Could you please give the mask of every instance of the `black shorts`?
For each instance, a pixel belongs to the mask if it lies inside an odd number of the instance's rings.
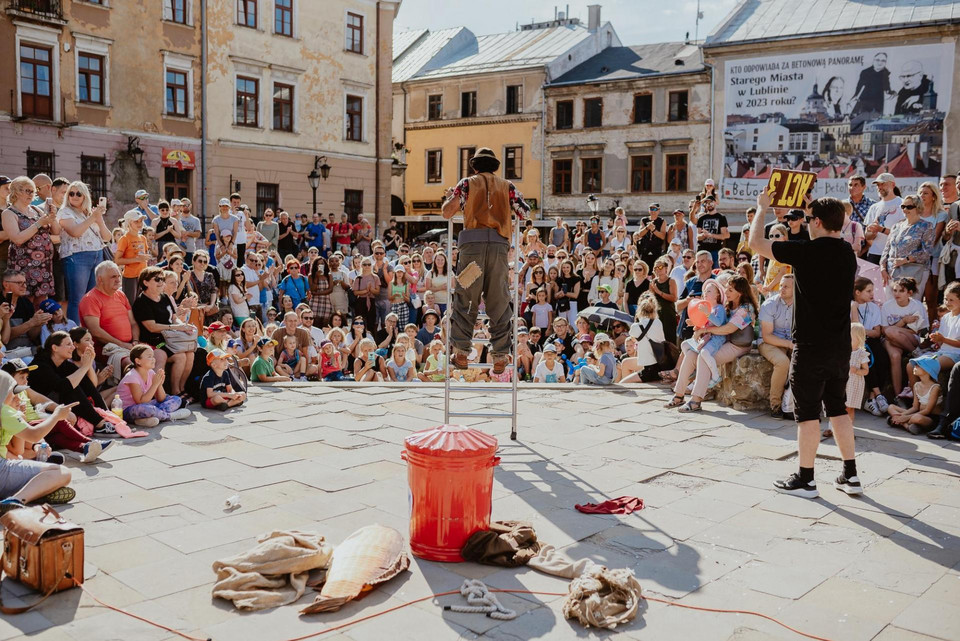
[[[799,346],[793,351],[790,370],[790,386],[795,402],[794,416],[798,422],[820,420],[821,408],[825,409],[827,418],[846,415],[846,388],[850,367],[850,350],[819,350]]]

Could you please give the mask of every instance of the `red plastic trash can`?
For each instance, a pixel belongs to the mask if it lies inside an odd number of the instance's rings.
[[[498,439],[483,432],[458,425],[442,425],[437,427],[417,432],[407,437],[401,457],[408,463],[408,475],[410,506],[410,548],[414,555],[427,560],[447,562],[463,562],[460,551],[470,535],[479,530],[489,529],[492,506],[493,469],[501,459],[495,455]]]

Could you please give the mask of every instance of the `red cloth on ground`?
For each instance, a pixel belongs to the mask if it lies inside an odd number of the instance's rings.
[[[644,508],[644,503],[642,499],[636,497],[626,496],[622,496],[596,504],[591,503],[574,505],[579,512],[590,514],[628,514]]]

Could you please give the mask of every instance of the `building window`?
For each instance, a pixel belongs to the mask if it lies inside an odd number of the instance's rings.
[[[428,95],[428,120],[438,120],[442,119],[442,94]]]
[[[192,170],[181,170],[174,167],[164,167],[164,195],[166,200],[190,198],[190,185],[192,177]]]
[[[592,98],[584,100],[584,128],[598,127],[602,126],[603,103],[602,98]]]
[[[53,152],[47,152],[35,151],[28,149],[26,152],[26,176],[33,177],[40,173],[44,173],[53,177],[56,173],[55,169],[54,156]]]
[[[187,76],[186,72],[168,69],[166,72],[166,115],[173,116],[188,117],[188,109]]]
[[[602,191],[602,158],[598,157],[581,159],[582,169],[582,174],[581,189],[583,193],[594,193]]]
[[[523,148],[519,146],[505,147],[504,160],[504,178],[511,180],[522,180],[522,168]]]
[[[440,183],[442,179],[442,150],[428,150],[426,153],[426,183]]]
[[[522,113],[522,106],[523,98],[522,85],[514,85],[506,87],[506,114],[515,114]]]
[[[188,18],[186,5],[188,0],[164,0],[165,7],[164,18],[173,22],[174,22],[186,25]]]
[[[652,176],[653,158],[651,155],[631,156],[631,192],[652,192]]]
[[[106,160],[104,156],[93,156],[81,155],[80,159],[81,165],[80,180],[86,184],[89,188],[91,195],[92,202],[96,203],[100,197],[107,197]]]
[[[257,0],[237,0],[238,8],[238,24],[242,26],[253,28],[257,28]]]
[[[556,121],[555,125],[556,129],[572,129],[573,125],[573,101],[567,100],[569,101],[558,101],[556,104]]]
[[[258,115],[259,109],[259,80],[251,78],[237,77],[236,84],[236,124],[240,126],[253,127],[259,127]]]
[[[686,153],[680,154],[666,154],[666,191],[671,192],[683,192],[688,191],[687,180],[687,169],[688,157]]]
[[[648,123],[652,122],[652,94],[640,94],[634,96],[634,105],[633,124],[639,124]]]
[[[292,37],[293,35],[292,25],[293,21],[293,0],[275,0],[275,25],[274,29],[276,34]]]
[[[476,147],[465,147],[460,148],[459,169],[459,178],[464,178],[474,174],[477,172],[470,166],[470,159],[476,154]]]
[[[353,141],[363,141],[363,129],[362,125],[363,117],[363,98],[359,96],[347,95],[346,100],[346,139]]]
[[[461,92],[461,117],[465,118],[468,117],[475,117],[477,113],[477,93],[476,91],[469,92]]]
[[[257,200],[256,209],[258,218],[262,219],[266,209],[270,209],[275,212],[279,207],[279,185],[270,183],[260,183],[258,182],[256,186],[256,196]]]
[[[364,38],[363,34],[364,18],[362,15],[348,12],[346,20],[346,50],[354,53],[363,54],[364,50]]]
[[[294,99],[294,87],[289,85],[274,83],[273,102],[273,129],[283,131],[293,132]]]
[[[356,222],[363,211],[363,190],[344,189],[344,212],[347,213],[351,222]]]
[[[688,120],[688,91],[669,92],[669,100],[668,121],[684,121]]]
[[[79,102],[86,103],[103,104],[103,78],[104,60],[103,56],[79,52],[78,57],[78,96]]]
[[[20,46],[20,61],[21,103],[23,116],[49,120],[53,118],[52,81],[52,49],[23,43]]]
[[[553,161],[553,192],[555,195],[572,194],[572,159],[557,159]]]

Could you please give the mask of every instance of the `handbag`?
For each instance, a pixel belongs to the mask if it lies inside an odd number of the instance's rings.
[[[650,339],[647,339],[651,347],[654,356],[658,364],[663,364],[667,356],[667,354],[665,342],[656,342]],[[639,344],[646,336],[653,324],[653,319],[651,319],[645,327],[641,331],[640,335],[636,337]]]
[[[0,519],[0,523],[5,531],[4,538],[2,571],[11,578],[41,593],[41,599],[29,606],[17,607],[5,607],[0,602],[0,610],[5,614],[17,614],[25,612],[40,604],[53,593],[71,588],[83,582],[84,544],[84,532],[81,527],[63,518],[50,505],[45,505],[11,510]]]
[[[164,341],[157,347],[165,347],[174,354],[195,351],[197,347],[197,334],[178,330],[161,330]]]

